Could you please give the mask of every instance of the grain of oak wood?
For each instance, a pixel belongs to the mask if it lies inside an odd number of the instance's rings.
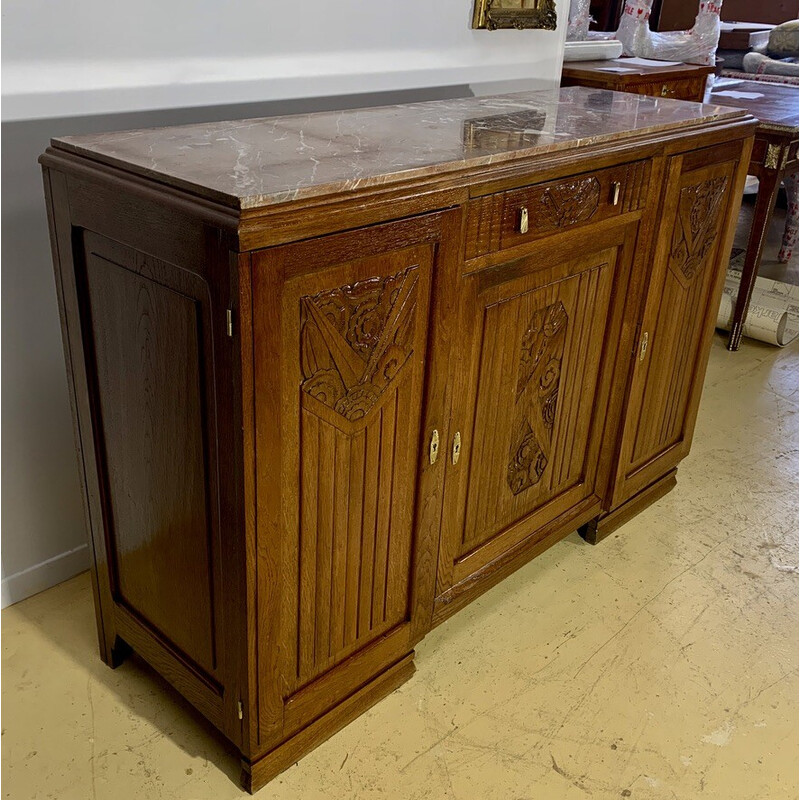
[[[645,109],[613,141],[575,135],[572,149],[538,143],[521,127],[532,112],[498,113],[517,97],[492,101],[493,116],[477,101],[458,109],[441,107],[441,137],[502,147],[503,153],[418,169],[411,158],[407,177],[323,186],[244,210],[222,201],[213,185],[196,191],[180,178],[105,158],[73,141],[42,156],[60,309],[94,565],[93,576],[101,656],[114,667],[132,646],[225,733],[241,752],[245,787],[253,791],[412,674],[413,647],[435,624],[580,525],[592,541],[674,485],[675,467],[689,447],[723,268],[755,123],[745,115],[666,103],[656,126]],[[527,102],[538,115],[591,113],[598,92],[577,89]],[[383,110],[358,119],[370,136],[400,136],[405,112],[398,109],[388,130]],[[602,105],[628,112],[635,99],[610,93]],[[646,331],[652,362],[638,360]],[[297,152],[290,169],[306,170]],[[518,227],[526,208],[529,230]],[[337,160],[348,145],[337,140]],[[125,147],[145,146],[134,136]]]

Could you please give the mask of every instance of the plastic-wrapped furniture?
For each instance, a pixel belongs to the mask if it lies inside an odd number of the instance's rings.
[[[798,63],[798,20],[793,20],[775,27],[770,33],[769,39],[765,47],[755,49],[744,56],[742,65],[745,72],[756,75],[772,75],[798,77],[800,70]]]
[[[622,42],[626,55],[672,61],[680,61],[713,66],[720,30],[719,18],[722,2],[700,2],[694,26],[688,31],[655,32],[650,29],[649,20],[653,0],[626,0],[616,38]]]
[[[589,26],[592,20],[590,13],[590,0],[571,0],[569,17],[567,29],[567,41],[583,41],[588,38]]]

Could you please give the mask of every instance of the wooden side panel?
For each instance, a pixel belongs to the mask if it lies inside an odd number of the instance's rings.
[[[170,267],[89,233],[85,235],[83,327],[91,344],[88,355],[95,388],[94,399],[98,425],[96,446],[102,464],[105,502],[104,521],[110,559],[112,596],[137,618],[211,676],[216,668],[215,582],[212,568],[214,531],[211,522],[213,466],[207,460],[215,448],[209,436],[215,425],[208,413],[206,374],[209,344],[207,290],[196,276],[176,275]]]
[[[453,236],[445,242],[445,221],[455,234],[461,213],[448,212],[275,248],[252,255],[256,449],[259,700],[261,748],[268,748],[321,714],[412,649],[414,636],[428,623],[433,603],[433,564],[423,555],[436,547],[418,539],[417,489],[424,463],[422,440],[433,269],[454,267]],[[428,585],[427,603],[418,595]],[[424,626],[415,617],[426,611]]]
[[[621,451],[621,461],[611,507],[617,506],[673,468],[688,452],[708,355],[708,339],[715,320],[724,257],[720,243],[739,202],[733,191],[737,162],[717,158],[712,150],[672,158],[669,164],[668,185],[663,207],[663,219],[671,221],[661,229],[641,324],[641,337],[634,358],[633,374]]]
[[[236,305],[238,275],[231,259],[232,238],[215,224],[221,215],[200,204],[177,202],[169,193],[133,186],[83,165],[68,174],[45,168],[44,173],[66,363],[93,564],[92,571],[101,654],[106,663],[117,667],[132,647],[230,739],[247,752],[238,700],[246,697],[244,589],[245,562],[239,524],[242,511],[240,494],[242,418],[236,337],[225,336],[226,307]]]

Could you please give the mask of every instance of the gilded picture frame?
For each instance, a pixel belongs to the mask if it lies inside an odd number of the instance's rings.
[[[533,29],[556,30],[557,19],[555,0],[475,0],[472,25],[473,29],[486,29],[490,30],[505,29]]]

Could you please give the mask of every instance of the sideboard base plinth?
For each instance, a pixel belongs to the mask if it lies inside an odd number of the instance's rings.
[[[408,680],[415,672],[413,651],[328,712],[266,755],[253,762],[242,759],[241,783],[244,789],[251,793],[255,792],[348,724]]]
[[[589,544],[597,544],[647,507],[665,495],[675,487],[677,482],[676,478],[677,468],[674,469],[610,512],[591,521],[579,529],[580,534]]]

